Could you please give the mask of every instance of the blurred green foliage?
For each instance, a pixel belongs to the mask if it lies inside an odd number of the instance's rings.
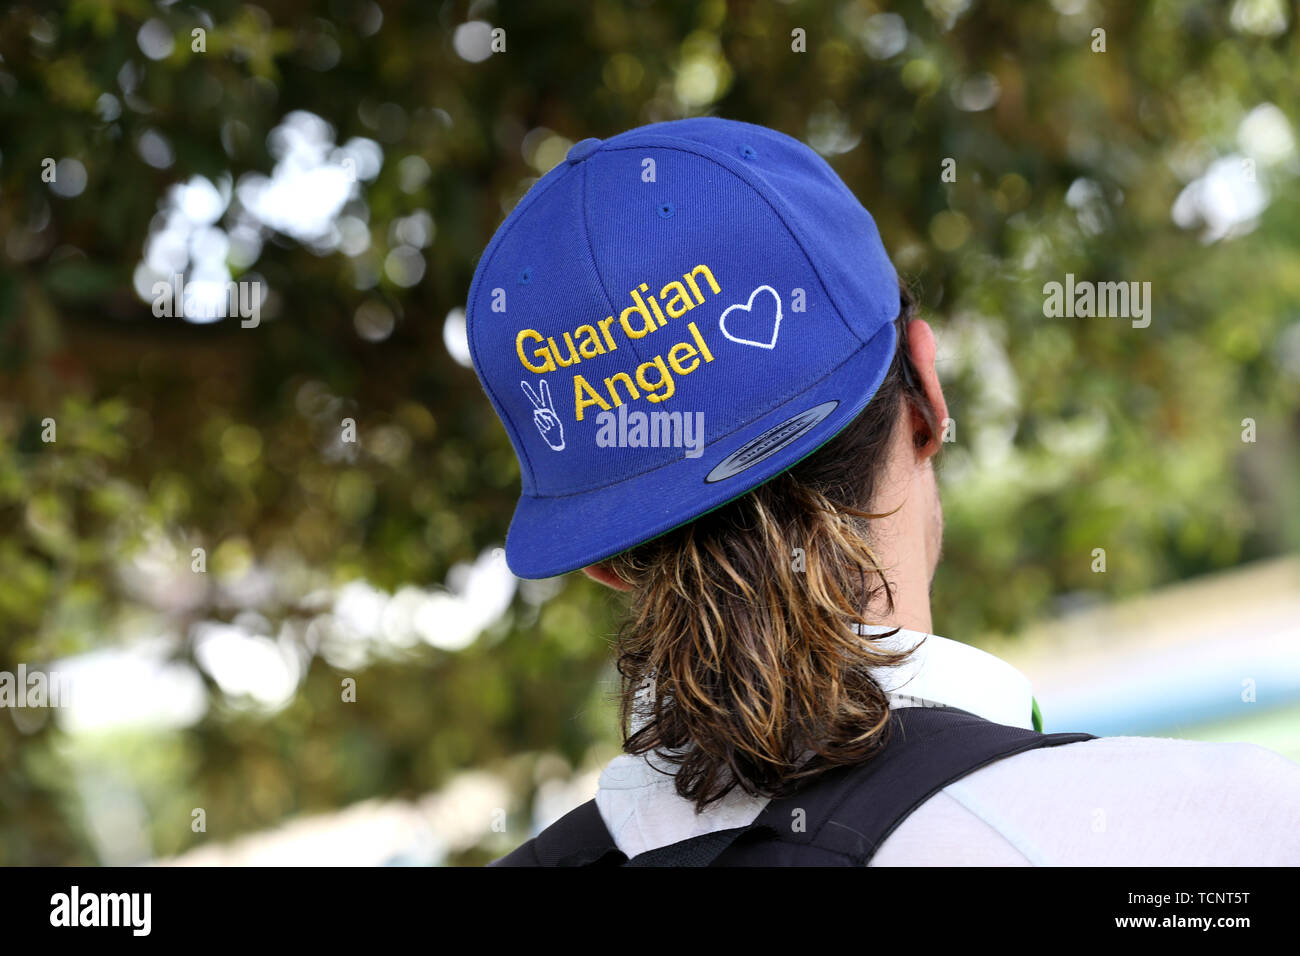
[[[1217,158],[1239,155],[1242,117],[1270,103],[1297,128],[1300,36],[1287,5],[1255,2],[831,2],[662,4],[267,2],[153,5],[142,0],[74,0],[61,6],[9,3],[0,19],[0,671],[36,665],[150,636],[166,640],[168,660],[194,666],[194,627],[254,612],[261,631],[306,647],[304,676],[290,704],[269,714],[231,698],[197,665],[213,704],[185,729],[72,736],[47,719],[0,715],[0,863],[91,863],[105,856],[91,802],[127,792],[141,809],[145,854],[166,855],[377,795],[417,796],[471,766],[499,770],[511,782],[511,830],[451,859],[481,862],[520,837],[538,776],[528,755],[559,753],[572,765],[617,747],[608,641],[616,622],[614,602],[581,577],[516,595],[504,616],[466,648],[395,647],[343,666],[313,652],[330,615],[318,596],[360,578],[382,589],[441,586],[451,570],[503,542],[519,482],[511,448],[472,375],[443,344],[446,316],[462,305],[478,255],[507,210],[572,141],[703,112],[766,124],[815,144],[866,204],[939,335],[956,440],[945,451],[946,559],[935,587],[936,629],[969,640],[1102,596],[1128,593],[1295,547],[1300,386],[1300,201],[1294,145],[1260,157],[1253,168],[1270,202],[1246,230],[1210,242],[1170,218],[1178,195]],[[298,109],[383,149],[379,175],[360,184],[369,242],[354,255],[268,232],[254,263],[231,271],[260,277],[272,293],[258,328],[156,317],[132,285],[161,202],[174,183],[272,171],[268,134]],[[1149,329],[1118,319],[1045,319],[1042,286],[1069,273],[1084,281],[1150,281],[1155,305]],[[158,595],[122,571],[161,542],[183,576],[200,546],[211,563],[192,593]],[[388,266],[397,223],[423,209],[436,229],[416,285]],[[505,50],[473,63],[457,51],[457,29],[469,19],[504,28]],[[77,159],[87,173],[83,190],[62,196],[41,178],[45,160]],[[255,594],[233,586],[252,566],[276,568],[281,585]],[[341,455],[332,433],[343,416],[356,419],[359,444]],[[372,335],[362,317],[392,313],[393,329]],[[357,678],[357,703],[340,704],[340,680]],[[192,808],[207,810],[207,833],[191,832]],[[1093,573],[1093,548],[1107,549],[1108,573]],[[1242,443],[1243,418],[1257,421],[1258,442]],[[172,49],[151,59],[160,23]],[[791,51],[794,29],[806,31],[807,53]],[[956,159],[956,182],[941,178],[943,159]],[[57,422],[57,441],[42,441],[44,419]],[[1093,52],[1095,27],[1106,30],[1106,52]]]

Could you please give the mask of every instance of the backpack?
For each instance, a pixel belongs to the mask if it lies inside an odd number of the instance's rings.
[[[913,707],[892,709],[882,749],[861,764],[834,768],[815,777],[793,794],[771,800],[751,824],[690,838],[628,858],[614,843],[593,800],[586,802],[490,866],[865,866],[886,839],[918,806],[949,784],[999,759],[1042,747],[1059,746],[1096,738],[1086,733],[1049,734],[998,724],[953,707]]]

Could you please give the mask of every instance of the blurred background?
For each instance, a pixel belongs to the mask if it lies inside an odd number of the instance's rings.
[[[469,366],[462,307],[477,258],[504,214],[576,141],[659,120],[709,113],[773,126],[817,148],[866,204],[936,331],[955,434],[941,457],[947,552],[934,591],[935,631],[1003,654],[1032,678],[1049,729],[1252,741],[1300,759],[1300,196],[1297,7],[1281,0],[792,2],[594,3],[69,0],[61,4],[8,3],[0,16],[0,677],[41,670],[62,693],[57,705],[0,707],[0,863],[250,863],[479,864],[499,855],[594,793],[597,772],[619,749],[610,648],[621,606],[581,575],[533,583],[513,578],[500,553],[520,482],[514,455]],[[1043,285],[1075,279],[1151,283],[1151,320],[1045,317]],[[232,280],[256,291],[255,321],[215,309]],[[183,276],[184,316],[154,305]]]

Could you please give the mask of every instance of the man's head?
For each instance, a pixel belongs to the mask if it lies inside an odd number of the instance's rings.
[[[631,594],[634,613],[617,646],[627,752],[657,751],[679,765],[676,790],[703,808],[734,787],[772,796],[831,766],[859,762],[877,748],[889,701],[871,673],[908,657],[863,635],[866,624],[930,630],[929,587],[939,554],[942,522],[932,465],[946,412],[934,367],[934,339],[893,270],[871,217],[821,157],[800,142],[761,127],[705,118],[651,125],[602,141],[584,140],[524,198],[485,251],[468,298],[467,325],[473,363],[519,454],[523,488],[505,547],[509,567],[522,577],[545,577],[578,569]]]

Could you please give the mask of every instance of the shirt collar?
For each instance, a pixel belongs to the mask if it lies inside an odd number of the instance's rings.
[[[873,643],[889,651],[914,650],[904,663],[894,668],[873,668],[872,675],[890,697],[891,707],[922,706],[947,706],[960,709],[996,723],[1033,730],[1033,700],[1030,680],[1013,666],[993,655],[966,644],[931,634],[902,629],[891,635],[891,627],[873,625],[858,627],[860,635],[871,636]]]

